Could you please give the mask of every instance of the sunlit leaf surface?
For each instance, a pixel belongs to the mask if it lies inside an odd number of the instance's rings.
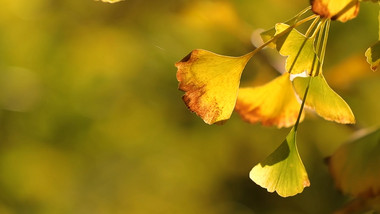
[[[264,125],[273,126],[277,126],[278,128],[291,126],[295,124],[300,109],[300,105],[295,96],[292,84],[289,78],[289,73],[285,73],[265,85],[257,87],[240,88],[235,110],[241,115],[243,119],[251,123],[261,122]]]
[[[301,73],[305,71],[310,71],[313,64],[314,59],[315,55],[314,46],[314,38],[308,38],[295,29],[292,29],[290,32],[281,37],[276,40],[276,47],[280,54],[284,56],[288,56],[286,63],[286,70],[294,74]],[[289,28],[289,25],[283,24],[276,24],[276,34],[278,34]]]
[[[380,41],[377,42],[377,43],[373,45],[369,48],[367,50],[365,53],[366,58],[367,56],[367,61],[370,65],[372,70],[375,71],[377,70],[380,63]]]
[[[346,194],[349,194],[354,196],[369,197],[378,196],[380,193],[380,129],[379,129],[342,146],[333,154],[329,160],[329,168],[337,187]]]
[[[250,173],[250,178],[256,183],[266,189],[270,192],[276,191],[280,196],[285,197],[292,196],[302,192],[304,188],[310,186],[310,184],[307,173],[298,153],[296,145],[296,141],[295,137],[296,133],[293,128],[288,135],[283,143],[271,154],[263,161],[255,166]]]
[[[333,20],[338,20],[342,22],[345,22],[356,17],[359,11],[359,0],[311,0],[312,9],[314,13],[318,14],[325,18],[330,18]]]
[[[317,76],[304,78],[298,77],[293,80],[293,84],[296,91],[299,96],[302,97],[309,82],[309,78],[313,78],[310,83],[310,87],[305,104],[308,107],[313,109],[322,117],[327,120],[333,121],[344,124],[351,124],[355,123],[355,118],[348,104],[336,93],[330,88],[322,74]]]
[[[211,124],[229,119],[235,105],[237,97],[241,74],[246,64],[251,57],[251,55],[246,55],[239,57],[231,57],[219,55],[205,50],[194,50],[180,62],[176,63],[177,70],[177,78],[179,82],[179,89],[186,92],[183,99],[188,107],[205,121],[206,123]]]

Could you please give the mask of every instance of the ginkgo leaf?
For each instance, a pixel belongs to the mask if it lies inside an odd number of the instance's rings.
[[[345,22],[356,17],[359,11],[359,0],[311,0],[312,10],[315,13],[319,15],[324,18],[329,18],[333,20],[337,20],[343,22]]]
[[[369,48],[367,50],[365,53],[365,55],[367,58],[367,62],[371,65],[371,69],[374,71],[376,71],[380,63],[380,41],[377,42],[377,43],[373,45]]]
[[[273,38],[276,34],[276,28],[274,27],[270,29],[262,32],[261,31],[260,35],[264,43],[269,41],[269,40],[273,39]],[[284,24],[288,25],[289,28],[290,26],[290,25],[294,23],[297,19],[295,16],[294,18],[284,23]],[[272,48],[276,48],[276,40],[275,40],[268,44],[268,47]],[[280,22],[279,24],[281,24]]]
[[[276,31],[275,27],[273,27],[268,30],[266,30],[260,33],[260,35],[264,43],[270,40],[275,36],[276,32]],[[290,25],[288,26],[295,24],[302,15],[306,13],[306,12],[310,10],[309,8],[306,8],[298,14],[292,18],[285,22],[283,23],[288,25]],[[274,41],[267,45],[269,46],[267,47],[274,48],[276,47],[275,41]]]
[[[343,193],[363,197],[372,197],[380,195],[380,128],[374,131],[340,147],[329,159],[329,169],[334,179],[336,185]]]
[[[278,128],[291,126],[295,124],[300,109],[300,105],[296,98],[291,81],[289,79],[290,73],[285,73],[265,85],[257,87],[249,87],[240,89],[235,109],[241,116],[245,120],[251,123],[261,122],[264,125],[273,126],[277,126]]]
[[[198,49],[193,51],[181,61],[175,64],[178,69],[177,74],[177,79],[179,82],[179,89],[186,92],[183,99],[190,110],[194,112],[204,120],[207,124],[211,124],[229,119],[234,108],[236,101],[240,82],[241,74],[246,64],[253,55],[249,54],[239,57],[232,57],[219,55],[205,50]]]
[[[314,77],[308,77],[304,78],[302,77],[298,77],[293,80],[293,85],[296,92],[300,97],[302,97],[309,82],[309,78],[311,78],[309,90],[306,101],[305,102],[305,106],[315,110],[320,116],[327,120],[333,121],[344,124],[351,124],[355,123],[355,118],[348,104],[336,93],[330,88],[322,74]]]
[[[284,56],[288,56],[286,63],[286,70],[293,74],[297,74],[306,71],[310,72],[312,69],[314,59],[316,56],[314,48],[314,38],[308,38],[295,29],[292,30],[276,40],[276,47],[280,54]],[[280,33],[289,28],[289,25],[283,24],[276,24],[276,35]]]
[[[293,127],[283,143],[271,154],[263,161],[255,166],[250,172],[250,177],[255,183],[268,190],[268,192],[272,192],[276,191],[280,196],[285,197],[292,196],[302,192],[304,188],[310,186],[310,184],[307,173],[298,152],[296,144],[296,133]]]

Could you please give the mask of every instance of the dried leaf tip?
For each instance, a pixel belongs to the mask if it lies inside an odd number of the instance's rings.
[[[354,18],[358,15],[360,3],[359,0],[311,0],[310,3],[312,7],[312,11],[316,14],[320,15],[323,18],[328,18],[333,20],[337,20],[341,22],[345,22]]]

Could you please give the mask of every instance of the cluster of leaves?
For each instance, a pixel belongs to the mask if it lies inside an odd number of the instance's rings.
[[[360,0],[311,0],[311,6],[302,11],[293,18],[283,23],[276,24],[273,28],[260,33],[264,44],[251,52],[239,57],[223,56],[204,50],[196,49],[179,62],[175,64],[178,69],[177,76],[179,83],[179,89],[185,92],[183,99],[188,108],[204,120],[206,124],[222,123],[230,118],[231,114],[235,109],[243,119],[251,123],[260,123],[267,126],[284,127],[293,127],[283,143],[270,155],[251,170],[250,177],[254,182],[271,192],[275,191],[281,196],[286,197],[295,195],[302,192],[304,188],[310,185],[307,173],[297,150],[296,137],[298,125],[304,118],[303,107],[314,110],[318,115],[327,120],[343,124],[355,124],[355,117],[348,104],[336,93],[330,88],[323,75],[323,66],[330,22],[335,20],[345,22],[356,17],[359,11]],[[271,47],[287,58],[285,66],[286,72],[268,83],[257,87],[239,88],[241,75],[248,61],[264,47]],[[346,170],[345,164],[339,156],[347,155],[348,150],[335,154],[330,161],[334,177],[338,175],[347,176],[348,172],[341,174],[339,170]],[[366,56],[374,71],[380,62],[380,41],[366,51]],[[306,32],[301,32],[296,28],[309,22],[309,26]],[[347,184],[339,176],[342,186]],[[377,189],[375,194],[380,193]]]
[[[179,89],[185,92],[183,99],[190,110],[194,112],[208,124],[221,123],[229,119],[235,109],[245,121],[252,123],[260,123],[265,126],[286,127],[293,127],[286,138],[275,151],[251,170],[250,177],[254,182],[272,192],[276,191],[279,195],[285,197],[297,194],[310,184],[307,173],[297,150],[296,137],[298,125],[304,118],[303,107],[314,110],[318,115],[327,120],[345,124],[355,123],[355,118],[348,104],[336,93],[330,88],[323,75],[322,69],[330,24],[334,20],[342,22],[355,18],[358,14],[361,1],[380,2],[379,0],[310,0],[311,6],[302,11],[291,19],[283,23],[279,23],[270,29],[261,33],[264,44],[253,51],[239,57],[233,57],[220,55],[201,49],[194,50],[182,60],[176,64]],[[380,160],[378,155],[380,151],[380,129],[362,133],[351,142],[342,146],[328,159],[329,168],[337,187],[345,194],[352,195],[356,199],[349,203],[340,213],[357,212],[367,211],[374,208],[380,212],[380,191],[379,172]],[[239,88],[241,75],[246,65],[251,58],[265,47],[271,47],[287,58],[285,66],[286,72],[268,83],[257,87]],[[365,55],[372,70],[376,72],[380,63],[380,25],[379,27],[379,40],[366,51]],[[311,23],[307,31],[303,33],[295,28],[306,23]],[[95,0],[110,3],[115,3],[123,0]],[[314,13],[307,16],[310,10]]]

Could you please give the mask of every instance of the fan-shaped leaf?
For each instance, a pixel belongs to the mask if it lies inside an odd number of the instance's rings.
[[[296,145],[296,133],[293,127],[285,141],[271,154],[263,161],[255,166],[250,173],[250,178],[256,183],[271,192],[276,191],[280,196],[285,197],[292,196],[302,192],[304,188],[310,186],[310,184],[307,173],[301,160]]]
[[[312,78],[310,85],[309,91],[305,103],[306,106],[313,109],[322,117],[327,120],[334,121],[340,123],[347,124],[351,124],[355,123],[355,118],[348,104],[336,93],[330,88],[322,74],[314,77],[308,77],[304,78],[302,77],[298,77],[293,80],[293,85],[297,94],[301,97],[305,91],[306,88],[309,82],[309,78]]]
[[[290,80],[289,79],[289,73],[285,73],[265,85],[257,87],[249,87],[240,89],[235,109],[242,117],[245,120],[251,123],[261,122],[264,125],[282,127],[288,127],[294,125],[297,119],[298,113],[300,109],[300,105],[297,100]]]
[[[314,49],[314,38],[308,38],[295,29],[292,30],[276,40],[276,47],[280,54],[284,56],[288,56],[286,63],[286,70],[293,74],[297,74],[306,71],[310,72],[313,64],[314,59],[316,55]],[[276,34],[278,34],[290,27],[285,24],[276,24]]]
[[[240,57],[231,57],[219,55],[205,50],[198,50],[193,51],[176,65],[178,69],[177,74],[177,78],[179,82],[179,89],[186,92],[183,99],[188,107],[205,121],[206,123],[211,124],[229,119],[235,105],[237,97],[241,74],[246,64],[252,55],[248,54]]]

